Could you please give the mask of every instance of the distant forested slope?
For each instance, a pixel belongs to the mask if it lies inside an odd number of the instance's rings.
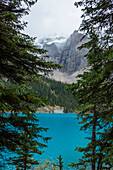
[[[57,81],[47,78],[41,78],[41,80],[40,81],[36,83],[32,83],[32,89],[36,91],[38,95],[38,97],[42,98],[46,98],[48,99],[48,103],[50,106],[54,106],[56,105],[64,107],[64,111],[65,113],[68,112],[73,112],[75,110],[76,104],[74,97],[72,96],[70,92],[65,90],[65,85],[67,84],[63,83],[59,82],[61,81]]]

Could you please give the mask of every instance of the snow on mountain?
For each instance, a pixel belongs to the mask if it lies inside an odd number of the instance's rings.
[[[55,44],[58,48],[62,48],[64,45],[67,39],[66,37],[60,36],[52,36],[54,37],[49,37],[43,38],[38,40],[37,44],[40,48],[44,48],[43,47],[48,45]]]
[[[83,57],[88,51],[88,50],[84,48],[85,49],[79,50],[78,48],[80,45],[87,41],[87,38],[81,41],[83,34],[82,34],[75,30],[68,38],[61,36],[57,36],[57,35],[40,39],[38,40],[37,44],[39,48],[42,48],[48,51],[47,54],[50,57],[46,59],[48,60],[46,61],[53,61],[53,62],[64,66],[64,67],[56,72],[54,72],[54,79],[69,83],[74,82],[76,75],[78,75],[78,73],[84,72],[85,69],[87,69],[87,59]]]

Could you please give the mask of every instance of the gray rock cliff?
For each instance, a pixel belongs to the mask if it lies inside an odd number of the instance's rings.
[[[56,37],[55,39],[49,38],[44,39],[40,41],[40,44],[44,46],[42,47],[48,51],[47,55],[49,56],[49,60],[64,66],[62,70],[59,71],[69,74],[67,75],[70,75],[82,69],[85,69],[87,65],[87,61],[84,57],[84,56],[87,52],[87,49],[85,49],[79,50],[78,47],[88,39],[81,41],[83,34],[79,33],[77,32],[79,31],[74,31],[72,35],[66,40],[65,41],[64,37]]]
[[[85,41],[81,41],[81,39],[83,35],[77,32],[78,31],[73,31],[75,32],[68,38],[62,51],[60,57],[59,64],[64,65],[64,69],[63,67],[62,71],[67,73],[69,74],[73,74],[73,73],[82,69],[86,68],[87,64],[87,61],[85,57],[84,59],[84,55],[87,53],[87,49],[85,49],[79,50],[78,47]]]

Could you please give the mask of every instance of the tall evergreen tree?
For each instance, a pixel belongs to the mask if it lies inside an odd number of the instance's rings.
[[[21,169],[21,168],[25,170],[33,168],[33,165],[38,165],[39,163],[39,161],[35,159],[34,154],[40,154],[40,156],[43,152],[41,148],[41,151],[40,148],[47,147],[47,145],[39,141],[39,138],[45,141],[49,141],[47,140],[51,138],[45,137],[43,137],[40,133],[40,132],[45,131],[47,131],[47,128],[38,127],[37,118],[36,121],[32,123],[29,122],[29,125],[26,126],[26,131],[24,131],[20,132],[21,137],[22,141],[21,140],[21,145],[17,145],[17,148],[15,152],[16,152],[17,156],[13,157],[15,158],[10,158],[9,160],[9,164],[15,165],[16,167],[16,169]]]
[[[0,156],[4,158],[4,151],[6,152],[10,151],[18,153],[18,148],[22,148],[25,146],[24,142],[27,141],[26,145],[29,144],[29,148],[34,152],[40,153],[37,143],[39,147],[43,145],[43,143],[34,142],[33,137],[34,135],[37,139],[41,137],[44,141],[46,139],[41,136],[36,134],[40,131],[47,130],[43,128],[39,128],[37,124],[38,120],[34,114],[33,114],[38,106],[45,104],[46,100],[39,98],[33,93],[32,94],[28,92],[28,86],[29,82],[37,81],[42,74],[46,74],[54,69],[59,67],[58,65],[51,62],[47,62],[44,58],[46,51],[42,49],[38,49],[34,44],[35,39],[23,33],[22,32],[27,24],[21,20],[23,15],[29,14],[30,8],[38,0],[2,0],[0,3],[0,137],[1,135],[0,142],[0,150],[2,151]],[[10,87],[7,82],[11,82]],[[24,166],[26,164],[24,160]]]
[[[85,47],[89,49],[89,50],[85,57],[87,57],[88,63],[90,67],[89,71],[84,73],[84,74],[79,76],[80,80],[75,84],[71,85],[70,88],[73,94],[76,98],[78,102],[79,108],[82,108],[78,117],[82,117],[82,123],[84,124],[82,128],[86,130],[92,128],[91,142],[87,146],[86,148],[78,148],[79,151],[83,151],[84,153],[83,159],[82,159],[76,164],[72,164],[72,166],[77,166],[84,165],[86,168],[86,163],[90,164],[93,170],[98,169],[109,168],[113,167],[112,152],[113,154],[113,137],[110,135],[113,131],[113,85],[112,87],[113,81],[113,33],[113,1],[109,0],[105,1],[106,0],[101,0],[97,1],[93,0],[89,1],[90,0],[84,0],[75,3],[76,6],[82,6],[83,15],[82,16],[82,23],[80,27],[80,31],[84,31],[85,35],[83,35],[89,37],[89,41],[81,46],[80,49]],[[106,131],[107,128],[107,133]]]

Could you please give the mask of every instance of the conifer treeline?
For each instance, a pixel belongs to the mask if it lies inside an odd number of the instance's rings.
[[[43,98],[49,99],[48,100],[48,104],[51,106],[55,106],[55,105],[59,106],[64,107],[64,111],[65,113],[74,112],[76,106],[76,102],[73,96],[70,92],[70,91],[65,90],[65,86],[66,84],[59,81],[56,81],[52,79],[42,77],[40,81],[39,82],[35,82],[31,84],[32,86],[31,93],[32,91],[32,90],[36,92],[38,96],[38,97]]]

